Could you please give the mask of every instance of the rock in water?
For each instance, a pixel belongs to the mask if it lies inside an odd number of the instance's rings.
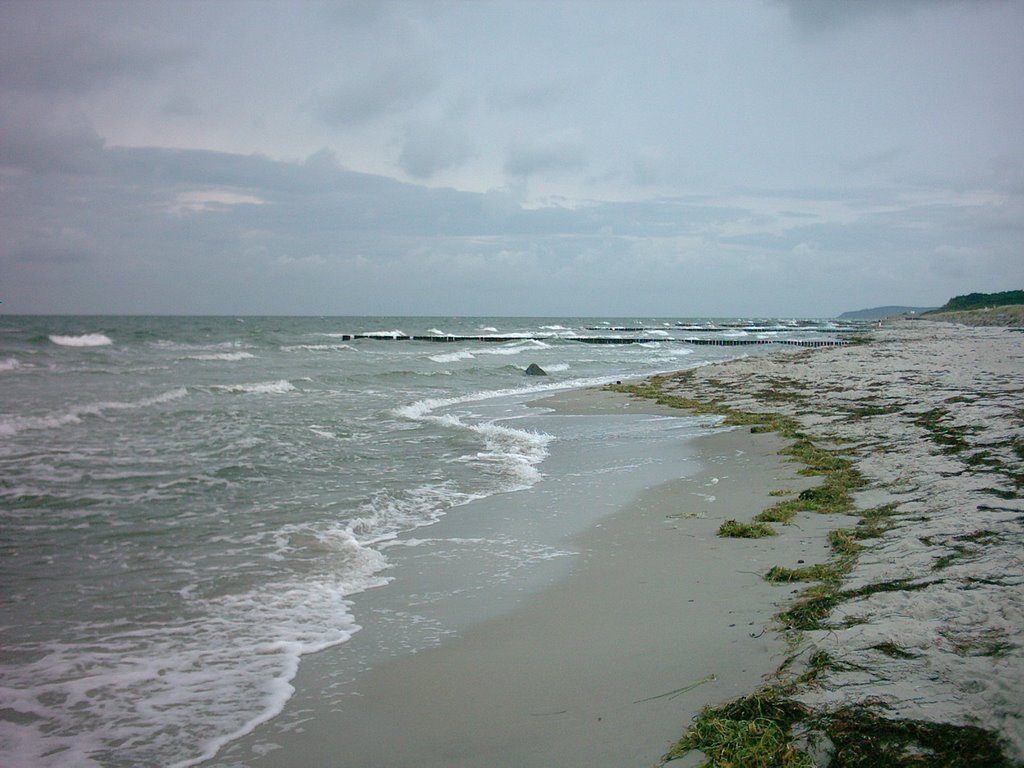
[[[541,376],[545,376],[548,374],[540,366],[535,363],[531,363],[525,372],[526,375]]]

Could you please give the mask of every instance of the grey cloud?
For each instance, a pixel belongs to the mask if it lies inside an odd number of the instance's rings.
[[[164,67],[182,62],[187,56],[186,50],[150,42],[144,45],[124,41],[85,31],[48,31],[38,36],[30,37],[15,34],[15,29],[0,34],[0,86],[9,90],[25,93],[83,93],[119,77],[139,78],[151,76]]]
[[[522,84],[499,86],[495,88],[488,94],[487,101],[488,105],[494,108],[520,110],[532,110],[546,108],[564,102],[571,93],[571,86],[566,82],[551,80],[545,80]]]
[[[100,154],[104,142],[89,122],[80,113],[43,107],[30,100],[8,99],[4,110],[0,110],[0,167],[16,168],[37,173],[77,173],[95,169],[101,161]]]
[[[787,9],[790,18],[799,30],[809,34],[836,31],[863,20],[909,14],[923,8],[962,5],[963,0],[774,0]],[[973,0],[979,4],[988,2],[995,3],[1005,2],[1003,0]]]
[[[526,141],[517,139],[509,146],[504,165],[505,172],[515,177],[524,177],[538,175],[546,176],[581,170],[587,166],[586,156],[583,146],[575,140],[563,138],[551,138]]]
[[[573,311],[669,314],[829,314],[886,297],[895,303],[940,302],[980,248],[987,251],[988,280],[1018,284],[1024,277],[1006,243],[1020,243],[1020,221],[1012,217],[1019,200],[998,212],[987,206],[918,206],[861,216],[851,223],[799,218],[787,228],[772,218],[760,223],[748,208],[706,198],[604,203],[580,208],[521,209],[511,192],[474,193],[424,187],[344,169],[327,149],[301,162],[282,162],[261,156],[190,150],[93,147],[93,162],[76,175],[17,173],[0,192],[0,264],[3,268],[6,306],[15,311],[328,312],[444,312],[455,288],[460,312],[560,313],[567,295],[592,295],[591,305],[573,304]],[[183,192],[233,191],[260,201],[188,209],[176,204]],[[126,298],[106,292],[105,304],[79,305],[85,296],[104,297],[103,280],[116,273]],[[801,200],[843,200],[845,192],[820,189],[789,198],[798,213]],[[906,268],[924,275],[907,296]],[[528,304],[511,286],[531,287]],[[723,234],[738,226],[751,232],[740,237]],[[763,190],[764,196],[788,197],[784,190]],[[1002,236],[999,225],[1018,230]]]
[[[847,169],[851,171],[862,171],[882,166],[886,166],[910,154],[912,150],[908,147],[902,145],[852,159],[846,163]]]
[[[448,125],[428,124],[407,127],[404,145],[398,161],[407,174],[415,178],[428,179],[442,171],[461,166],[472,154],[472,148],[468,136],[462,131]]]
[[[331,18],[347,26],[363,26],[368,25],[379,19],[383,15],[385,4],[380,0],[340,0],[330,5],[329,14]]]
[[[161,114],[167,117],[178,118],[187,117],[193,117],[201,115],[204,111],[192,97],[181,94],[178,94],[166,100],[161,108]]]
[[[438,79],[425,62],[415,59],[394,61],[376,66],[364,73],[349,73],[346,80],[320,99],[316,109],[317,115],[323,122],[333,125],[349,125],[362,123],[398,109],[407,109],[423,99],[436,89],[439,83]]]

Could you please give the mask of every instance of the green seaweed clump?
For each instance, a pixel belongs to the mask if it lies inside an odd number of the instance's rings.
[[[739,538],[759,538],[776,535],[776,531],[771,526],[764,522],[744,523],[740,523],[735,520],[728,520],[722,523],[718,531],[718,535],[722,537]]]
[[[841,576],[841,569],[834,563],[821,563],[794,569],[779,566],[774,566],[765,574],[764,579],[772,583],[786,583],[816,581],[830,582],[835,581]]]
[[[779,613],[776,618],[789,630],[808,631],[823,629],[825,620],[836,606],[845,598],[832,586],[817,585],[806,590],[798,601],[788,609]]]
[[[744,698],[716,707],[705,707],[693,722],[685,735],[665,757],[666,761],[679,757],[694,749],[698,749],[708,757],[710,766],[739,766],[754,768],[814,768],[810,757],[796,747],[791,734],[792,726],[806,715],[802,705],[781,698],[770,690],[763,690]]]
[[[995,733],[973,726],[900,719],[891,721],[862,705],[842,709],[821,718],[824,729],[834,745],[831,768],[874,768],[878,766],[903,766],[913,768],[946,768],[951,765],[966,768],[1009,768],[1012,764],[1006,756]]]

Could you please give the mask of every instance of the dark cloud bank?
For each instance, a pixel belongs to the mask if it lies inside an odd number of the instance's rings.
[[[8,311],[41,312],[404,314],[624,314],[677,315],[740,314],[831,315],[887,294],[926,305],[958,286],[973,287],[972,275],[980,271],[1016,278],[1013,255],[1001,252],[992,228],[1021,230],[1020,220],[1006,206],[917,205],[878,210],[879,191],[849,193],[842,202],[855,208],[870,198],[875,209],[842,224],[808,213],[767,217],[748,206],[709,198],[524,209],[510,192],[475,193],[429,188],[344,169],[326,149],[300,162],[275,161],[261,156],[190,150],[107,147],[89,127],[72,121],[43,134],[13,125],[0,133],[0,160],[5,170],[0,226],[4,231],[0,278]],[[784,197],[798,207],[801,199],[843,197],[834,192],[757,190],[742,195],[747,202]],[[920,269],[921,291],[909,297],[900,289],[907,269]]]

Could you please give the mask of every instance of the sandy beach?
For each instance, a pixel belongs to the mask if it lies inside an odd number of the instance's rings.
[[[294,727],[261,729],[230,747],[213,765],[282,766],[611,766],[656,764],[703,706],[756,688],[788,655],[784,638],[766,629],[776,611],[794,596],[794,586],[768,584],[761,575],[774,564],[821,563],[830,555],[825,537],[836,521],[810,515],[778,536],[759,540],[724,540],[716,532],[726,518],[750,517],[773,501],[772,491],[796,492],[817,482],[797,474],[798,466],[778,456],[784,441],[774,434],[750,435],[748,430],[727,430],[692,441],[699,472],[678,470],[676,480],[643,489],[619,509],[570,543],[579,554],[566,575],[516,606],[431,648],[379,664],[354,679],[333,707],[309,693],[330,653],[308,659],[296,682]],[[536,403],[539,408],[580,415],[679,414],[621,394],[590,390],[565,393]]]
[[[771,541],[725,542],[715,535],[720,522],[740,509],[752,512],[768,503],[767,490],[797,484],[790,470],[771,459],[779,443],[771,436],[763,436],[752,446],[749,436],[733,432],[702,439],[701,456],[708,468],[696,476],[647,491],[624,511],[582,537],[583,561],[564,581],[534,597],[518,610],[475,627],[457,639],[370,672],[357,683],[360,703],[312,738],[314,763],[361,766],[610,766],[654,764],[704,702],[734,696],[753,687],[784,658],[785,644],[764,629],[777,603],[790,591],[764,583],[759,574],[777,562],[815,562],[825,557],[823,519]]]
[[[797,663],[788,673],[788,684],[776,687],[782,699],[805,705],[804,724],[818,738],[817,763],[861,749],[877,764],[1019,765],[1024,759],[1024,563],[1022,556],[1024,413],[1021,408],[1024,335],[1012,329],[917,321],[876,329],[867,345],[745,360],[696,370],[658,382],[660,392],[716,404],[717,408],[783,414],[816,444],[847,459],[863,481],[852,497],[854,511],[864,519],[844,535],[851,555],[839,581],[811,586],[787,615],[798,660],[816,659],[812,673]]]
[[[772,701],[759,715],[777,713],[785,758],[768,765],[1019,765],[1024,755],[1024,565],[1020,549],[1024,508],[1020,499],[1024,336],[1011,330],[916,321],[875,329],[868,344],[752,357],[666,376],[624,392],[576,391],[537,403],[564,413],[665,412],[670,405],[701,404],[709,412],[755,415],[744,424],[693,441],[700,471],[645,489],[571,542],[580,555],[555,583],[430,648],[375,665],[349,682],[342,705],[323,706],[308,698],[291,728],[255,733],[230,748],[213,766],[285,766],[652,766],[660,763],[703,708],[730,702]],[[803,510],[786,522],[767,523],[774,536],[725,539],[718,530],[727,519],[745,523],[783,499],[798,506],[835,478],[800,474],[806,464],[785,452],[795,441],[813,446],[854,478],[842,514]],[[669,761],[672,766],[701,765],[705,756],[696,751]],[[775,566],[793,579],[765,579]]]

